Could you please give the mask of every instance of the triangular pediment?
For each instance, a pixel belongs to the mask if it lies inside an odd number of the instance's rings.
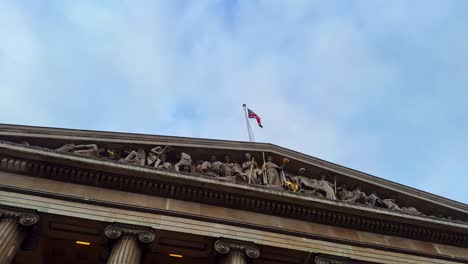
[[[468,205],[405,186],[284,148],[272,144],[132,134],[6,125],[0,125],[0,158],[4,163],[2,168],[17,168],[12,163],[30,162],[30,172],[35,164],[44,163],[51,167],[55,164],[69,168],[91,169],[97,173],[136,175],[143,176],[165,182],[179,184],[183,190],[186,186],[194,186],[199,189],[215,190],[222,189],[229,193],[239,193],[263,199],[268,207],[268,201],[281,201],[291,205],[298,204],[303,208],[312,207],[335,212],[343,211],[351,215],[363,215],[377,219],[386,219],[403,223],[412,223],[420,221],[422,225],[428,225],[438,229],[445,224],[458,232],[463,229],[468,235]],[[255,166],[251,163],[243,164],[252,160],[256,162]],[[245,157],[246,152],[250,154],[250,158]],[[231,161],[224,161],[227,155]],[[271,163],[266,162],[271,155]]]

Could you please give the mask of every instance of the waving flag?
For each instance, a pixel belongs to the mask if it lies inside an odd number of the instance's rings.
[[[262,129],[263,127],[261,123],[261,119],[256,113],[251,110],[247,108],[248,112],[248,117],[252,119],[256,119],[258,124]]]

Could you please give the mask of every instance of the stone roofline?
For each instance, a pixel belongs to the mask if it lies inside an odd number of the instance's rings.
[[[100,131],[73,129],[30,126],[6,124],[0,124],[0,136],[9,136],[26,137],[52,140],[57,139],[68,141],[91,141],[100,142],[145,145],[163,145],[168,144],[175,146],[198,148],[221,149],[243,151],[252,151],[257,152],[261,151],[274,153],[280,155],[320,168],[348,177],[352,179],[374,185],[433,203],[464,213],[468,213],[468,204],[466,204],[427,192],[391,181],[318,158],[270,143],[250,142],[225,140],[153,135],[133,133]]]

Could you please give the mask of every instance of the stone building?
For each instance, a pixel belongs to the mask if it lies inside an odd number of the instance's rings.
[[[133,134],[5,125],[0,125],[0,263],[68,263],[233,263],[278,264],[309,263],[332,264],[376,263],[468,263],[468,205],[405,186],[271,144]]]

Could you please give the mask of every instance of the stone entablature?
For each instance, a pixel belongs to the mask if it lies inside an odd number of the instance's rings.
[[[243,185],[206,178],[201,178],[180,172],[160,170],[106,160],[96,159],[84,156],[60,153],[45,149],[40,149],[7,143],[10,147],[7,152],[2,151],[4,144],[0,148],[0,169],[24,174],[32,176],[108,188],[210,204],[299,219],[331,225],[346,227],[378,233],[386,234],[466,247],[468,243],[468,233],[465,225],[435,220],[427,217],[410,215],[406,216],[382,209],[374,209],[352,204],[342,207],[347,203],[312,197],[306,197],[292,193],[278,190],[270,190],[261,186],[249,185]],[[12,156],[22,156],[26,158],[12,158]],[[96,168],[96,170],[83,169],[85,168]],[[6,152],[11,157],[4,157]],[[7,186],[0,189],[8,190]]]
[[[258,163],[253,155],[249,152],[244,153],[243,160],[231,160],[229,152],[225,152],[224,161],[219,161],[214,154],[207,160],[195,157],[177,148],[168,145],[162,146],[153,146],[148,149],[140,148],[135,149],[125,146],[118,148],[103,144],[79,144],[69,143],[50,151],[101,159],[128,164],[134,166],[142,166],[156,170],[171,171],[191,175],[195,177],[207,177],[216,179],[220,181],[258,186],[274,190],[280,190],[302,195],[346,202],[381,208],[401,213],[422,216],[428,215],[433,218],[441,218],[461,222],[467,222],[449,216],[431,213],[425,214],[413,206],[400,206],[396,199],[383,197],[374,190],[363,191],[358,184],[354,189],[349,189],[346,184],[339,184],[336,179],[342,176],[323,170],[317,175],[308,174],[305,168],[301,168],[296,171],[288,167],[290,160],[284,156],[281,160],[281,164],[275,164],[271,154],[267,152],[255,153],[263,158]],[[28,142],[23,141],[19,144],[31,147]],[[43,148],[40,146],[35,146],[31,148]]]
[[[355,189],[358,185],[362,187],[361,190],[369,194],[374,191],[382,197],[394,199],[404,207],[415,207],[429,215],[447,216],[453,219],[468,220],[468,205],[425,192],[358,171],[297,152],[268,143],[260,143],[192,138],[112,132],[26,126],[0,124],[0,140],[4,140],[16,142],[29,141],[32,145],[41,146],[51,149],[56,149],[70,142],[77,144],[101,144],[117,149],[122,147],[135,149],[142,148],[148,150],[155,146],[176,146],[178,150],[185,151],[191,153],[197,158],[209,160],[212,154],[221,157],[227,153],[231,156],[232,160],[242,160],[244,153],[249,152],[254,154],[263,152],[272,154],[274,159],[278,161],[283,157],[288,157],[291,161],[287,166],[290,171],[299,171],[300,167],[305,167],[308,173],[318,179],[323,171],[332,175],[338,175],[337,180],[338,186],[345,184],[351,189]],[[255,156],[257,161],[261,160],[262,156]]]

